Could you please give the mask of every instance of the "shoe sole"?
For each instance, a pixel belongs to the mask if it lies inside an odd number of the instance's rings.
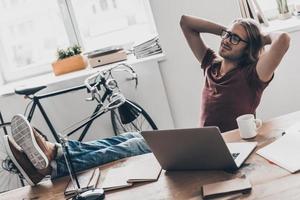
[[[7,135],[5,135],[4,138],[4,145],[7,153],[9,157],[12,161],[19,171],[23,176],[28,183],[29,185],[34,186],[35,186],[35,185],[21,166],[16,159],[12,151],[11,152],[11,148],[9,144],[9,139]]]
[[[33,132],[29,122],[28,121],[24,116],[20,115],[15,115],[12,120],[11,123],[11,135],[12,137],[15,141],[23,150],[27,156],[34,166],[38,169],[43,169],[47,167],[49,163],[48,159],[37,143]]]

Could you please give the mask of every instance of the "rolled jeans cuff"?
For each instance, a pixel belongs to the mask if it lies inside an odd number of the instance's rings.
[[[52,167],[51,177],[57,177],[57,164],[56,159],[57,159],[63,156],[63,152],[61,144],[57,143],[55,143],[56,149],[57,149],[56,156],[50,163],[51,169]]]

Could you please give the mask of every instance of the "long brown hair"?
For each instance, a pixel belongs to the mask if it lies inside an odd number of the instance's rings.
[[[245,54],[242,57],[240,62],[240,66],[247,66],[253,64],[257,62],[261,53],[264,49],[263,39],[260,28],[258,23],[252,19],[246,18],[248,19],[240,18],[235,20],[234,19],[233,23],[236,23],[242,26],[245,30],[247,34],[248,39],[248,45],[247,45]]]

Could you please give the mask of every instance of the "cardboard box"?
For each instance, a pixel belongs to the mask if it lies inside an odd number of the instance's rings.
[[[108,64],[117,62],[122,61],[127,59],[127,55],[125,51],[122,49],[119,50],[110,52],[111,53],[103,53],[91,55],[88,56],[89,65],[92,67],[96,67]]]

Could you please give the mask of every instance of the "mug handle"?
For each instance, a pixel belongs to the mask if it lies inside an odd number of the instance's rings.
[[[262,127],[262,120],[260,119],[256,119],[254,120],[256,125],[256,129],[258,129]]]

